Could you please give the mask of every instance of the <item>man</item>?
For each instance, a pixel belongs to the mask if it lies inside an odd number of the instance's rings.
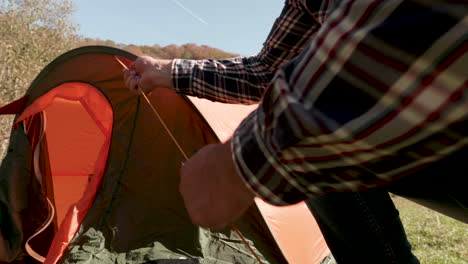
[[[181,167],[180,190],[193,223],[201,226],[220,228],[232,222],[251,205],[255,196],[275,205],[285,205],[307,200],[338,263],[419,263],[411,250],[396,210],[388,194],[388,190],[424,201],[427,194],[437,194],[435,200],[445,208],[455,208],[457,219],[466,220],[468,214],[463,204],[467,197],[456,183],[468,142],[467,46],[468,26],[468,7],[465,1],[401,0],[371,1],[348,1],[287,0],[259,55],[225,60],[157,60],[147,57],[139,57],[125,73],[126,85],[133,91],[151,92],[155,87],[169,87],[177,92],[223,102],[248,104],[260,102],[259,107],[244,120],[228,143],[205,146]]]

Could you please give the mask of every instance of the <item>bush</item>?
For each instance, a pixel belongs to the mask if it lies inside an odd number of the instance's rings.
[[[0,0],[0,106],[12,101],[21,97],[31,82],[43,68],[52,60],[65,51],[73,47],[76,42],[76,26],[71,22],[70,18],[73,12],[72,2],[68,0],[61,1],[53,0]],[[2,116],[0,120],[0,160],[4,156],[11,126],[12,118]]]

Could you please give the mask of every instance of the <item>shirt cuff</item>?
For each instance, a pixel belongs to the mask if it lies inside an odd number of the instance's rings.
[[[193,79],[193,74],[196,63],[197,62],[193,60],[183,59],[172,59],[171,72],[174,90],[177,93],[182,94],[191,95]]]
[[[294,186],[295,179],[290,179],[294,176],[289,174],[287,168],[279,162],[280,152],[274,151],[266,141],[266,135],[260,130],[259,119],[261,108],[259,108],[247,117],[236,130],[231,141],[232,157],[238,174],[242,179],[246,185],[254,194],[270,204],[281,206],[293,204],[306,200],[309,197]]]

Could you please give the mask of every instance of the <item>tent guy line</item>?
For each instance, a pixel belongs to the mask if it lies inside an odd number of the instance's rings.
[[[184,151],[169,129],[163,120],[154,107],[151,103],[149,99],[146,95],[140,88],[141,87],[137,87],[139,92],[144,98],[150,107],[157,118],[163,126],[164,128],[183,156],[185,160],[183,161],[188,161],[188,156]],[[124,69],[129,70],[127,66],[120,60],[115,56],[113,57],[121,64]]]
[[[186,153],[185,153],[180,145],[172,134],[167,126],[154,107],[144,92],[138,87],[138,89],[141,94],[144,98],[150,107],[165,129],[183,156],[184,158],[184,162],[188,160],[188,157]]]
[[[185,161],[188,160],[188,156],[184,151],[167,126],[150,101],[146,94],[137,86],[138,90],[150,107],[155,115],[171,138],[185,159]],[[231,224],[231,228],[235,231],[245,245],[253,255],[260,264],[263,264],[259,257],[254,251],[238,229],[235,225],[236,224]],[[128,67],[116,56],[114,56],[115,60],[125,69],[128,70]]]

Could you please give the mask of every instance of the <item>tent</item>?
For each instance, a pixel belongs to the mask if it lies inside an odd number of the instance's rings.
[[[178,192],[179,172],[182,157],[174,143],[163,128],[163,124],[155,119],[150,106],[142,98],[129,92],[123,82],[121,62],[128,65],[137,56],[118,49],[100,46],[90,46],[76,49],[63,54],[47,66],[32,83],[24,97],[1,108],[0,114],[16,114],[7,155],[2,162],[0,169],[0,263],[36,263],[28,254],[39,260],[45,255],[45,263],[257,263],[257,257],[264,263],[318,263],[328,260],[329,251],[313,217],[304,203],[286,207],[274,207],[259,200],[231,227],[218,231],[201,228],[192,224]],[[230,105],[179,95],[168,89],[161,88],[150,94],[149,99],[185,152],[190,155],[206,144],[227,140],[242,119],[252,110],[252,106]]]

